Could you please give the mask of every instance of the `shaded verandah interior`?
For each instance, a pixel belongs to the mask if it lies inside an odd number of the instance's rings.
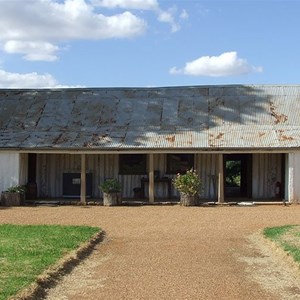
[[[123,200],[131,200],[151,202],[162,201],[179,201],[179,195],[170,182],[178,170],[170,165],[173,160],[179,159],[186,169],[193,167],[199,175],[203,184],[203,189],[200,196],[201,200],[210,202],[264,200],[278,201],[287,197],[285,189],[286,176],[285,165],[286,155],[281,153],[243,153],[235,154],[203,153],[163,153],[145,154],[141,153],[121,154],[78,154],[56,153],[29,153],[24,155],[24,165],[27,169],[27,182],[36,184],[36,195],[29,195],[29,198],[50,199],[68,199],[73,198],[79,201],[80,196],[98,201],[102,198],[102,194],[98,187],[105,179],[116,178],[122,183],[122,191],[121,195]],[[232,193],[226,182],[228,173],[226,162],[231,161],[238,161],[242,160],[240,172],[241,180],[238,193]],[[77,190],[77,196],[65,194],[64,178],[68,174],[76,174],[72,180]],[[85,179],[89,181],[85,191],[81,184],[83,170],[90,176]],[[144,168],[143,172],[131,165],[135,163],[139,164],[139,158]],[[126,158],[132,167],[126,170]],[[280,187],[278,191],[278,183],[280,183]],[[136,160],[132,159],[138,157]]]

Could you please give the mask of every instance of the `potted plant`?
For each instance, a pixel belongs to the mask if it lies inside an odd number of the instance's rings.
[[[178,173],[174,179],[173,178],[172,182],[174,186],[180,193],[180,204],[183,206],[189,206],[196,205],[198,202],[199,193],[202,187],[202,184],[199,177],[196,172],[197,171],[192,168],[191,169],[186,171],[186,173],[182,174]]]
[[[1,204],[4,206],[19,206],[24,204],[25,198],[26,187],[22,185],[16,185],[9,188],[5,191],[1,193]]]
[[[121,204],[121,198],[120,194],[121,190],[121,186],[120,182],[116,179],[106,179],[99,187],[100,189],[103,193],[103,205],[106,206],[112,206]]]

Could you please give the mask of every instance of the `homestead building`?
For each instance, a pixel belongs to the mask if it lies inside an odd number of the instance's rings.
[[[176,199],[179,195],[170,182],[177,173],[193,167],[199,175],[203,183],[201,198],[206,201],[226,202],[234,199],[254,201],[284,200],[298,203],[300,196],[300,86],[229,85],[225,86],[203,86],[140,88],[93,88],[59,89],[0,89],[0,192],[13,185],[26,184],[37,187],[29,197],[48,198],[70,198],[79,197],[83,202],[88,197],[101,200],[102,194],[98,187],[106,178],[118,178],[122,185],[122,199],[143,198],[152,203],[159,199]],[[226,184],[229,162],[237,163],[240,181],[238,187],[230,188]]]

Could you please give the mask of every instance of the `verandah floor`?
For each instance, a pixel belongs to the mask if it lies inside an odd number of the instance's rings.
[[[255,204],[287,204],[287,202],[281,199],[260,199],[238,198],[237,197],[225,199],[224,203],[218,203],[218,200],[204,199],[200,199],[198,204],[199,206],[206,205],[218,205],[218,204],[231,206],[241,204],[239,205]],[[39,198],[34,200],[25,200],[25,205],[80,205],[80,198]],[[164,198],[156,198],[154,203],[149,203],[149,199],[126,198],[122,198],[122,205],[170,205],[179,204],[180,200],[177,198],[168,199]],[[103,200],[98,198],[87,198],[85,202],[89,205],[103,205]]]

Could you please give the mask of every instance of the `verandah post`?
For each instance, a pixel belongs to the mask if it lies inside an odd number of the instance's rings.
[[[152,153],[150,154],[149,155],[149,203],[153,204],[154,202],[154,154]]]
[[[223,203],[224,201],[224,176],[223,159],[223,154],[219,154],[218,161],[218,196],[218,203]]]
[[[82,205],[85,205],[86,203],[86,156],[85,154],[81,154],[81,176],[80,185],[81,183],[80,190],[80,201]]]

